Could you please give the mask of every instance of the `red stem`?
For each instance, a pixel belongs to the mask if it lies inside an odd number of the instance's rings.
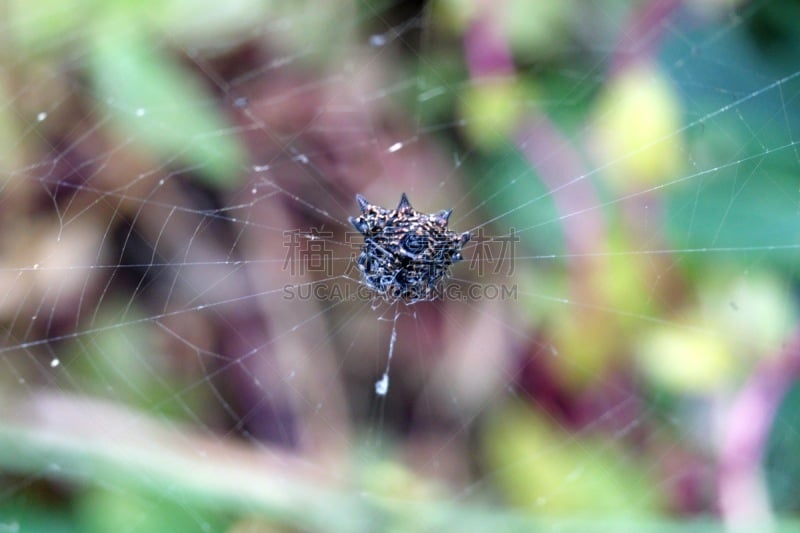
[[[780,404],[793,383],[800,379],[800,328],[777,355],[764,360],[751,376],[734,400],[727,415],[719,459],[719,504],[724,519],[730,527],[741,527],[755,524],[766,526],[772,517],[767,493],[761,475],[761,465],[768,436]]]

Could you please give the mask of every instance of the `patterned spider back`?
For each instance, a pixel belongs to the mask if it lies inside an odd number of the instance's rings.
[[[433,300],[439,296],[442,282],[452,264],[462,259],[461,249],[471,239],[468,232],[458,234],[448,229],[448,220],[452,210],[444,210],[430,215],[415,211],[404,192],[397,209],[391,210],[371,204],[361,195],[355,196],[361,209],[361,216],[348,218],[354,228],[365,237],[358,261],[358,266],[367,285],[386,300],[392,302],[400,300],[406,303]]]

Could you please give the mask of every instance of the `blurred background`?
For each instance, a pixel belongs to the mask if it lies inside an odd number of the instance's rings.
[[[800,66],[799,2],[715,0],[572,1],[486,0],[288,2],[279,0],[188,1],[6,0],[2,9],[0,96],[0,531],[202,531],[653,530],[795,530],[800,512],[800,341],[797,280],[800,266]],[[444,299],[407,306],[380,301],[362,284],[355,264],[360,242],[346,219],[358,213],[356,194],[391,209],[404,193],[421,213],[454,208],[449,227],[472,235],[461,262],[451,268]],[[374,392],[391,356],[388,394]]]

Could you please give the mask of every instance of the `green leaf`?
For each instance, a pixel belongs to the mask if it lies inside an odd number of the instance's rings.
[[[143,316],[138,308],[116,300],[112,299],[100,307],[92,325],[93,331],[68,344],[65,360],[69,367],[72,382],[83,392],[99,398],[103,397],[177,420],[187,417],[187,412],[200,412],[207,407],[208,393],[197,387],[191,387],[182,394],[174,393],[185,385],[170,363],[170,358],[160,349],[153,323],[142,321]]]
[[[613,441],[593,436],[570,435],[536,412],[514,407],[496,414],[484,433],[489,468],[494,474],[507,499],[520,508],[534,512],[539,516],[640,518],[654,516],[658,510],[662,496],[644,466],[636,463]]]
[[[780,513],[795,514],[800,513],[800,501],[797,496],[800,492],[800,456],[797,452],[800,447],[800,433],[796,430],[800,424],[800,384],[796,384],[788,392],[775,416],[768,440],[764,455],[764,472],[773,507]]]
[[[123,491],[118,487],[113,490],[89,490],[82,497],[78,508],[82,530],[89,532],[122,531],[131,530],[168,533],[180,531],[225,531],[224,520],[220,512],[166,498],[157,498],[152,495],[134,491],[131,487],[125,486]]]
[[[800,237],[798,187],[800,183],[795,177],[765,169],[748,172],[739,164],[736,169],[721,170],[711,178],[699,180],[694,185],[669,194],[667,201],[667,234],[673,248],[693,250],[703,253],[688,253],[687,260],[707,261],[716,257],[745,264],[749,267],[760,265],[780,267],[788,273],[794,272],[800,258]]]
[[[498,151],[477,166],[473,202],[478,203],[485,199],[491,211],[487,219],[497,218],[498,226],[508,231],[513,228],[526,248],[537,254],[563,254],[563,233],[559,215],[554,202],[553,196],[522,154],[513,147]],[[520,251],[516,251],[516,255],[520,255]]]
[[[0,504],[0,531],[6,532],[21,531],[27,531],[57,533],[70,533],[80,531],[76,522],[74,515],[69,507],[49,499],[47,491],[42,489],[44,485],[36,483],[26,484],[27,492],[20,491],[9,496],[8,484],[4,484],[5,496]]]
[[[681,90],[687,118],[691,126],[686,131],[688,172],[675,177],[677,182],[663,189],[667,196],[666,231],[673,247],[698,249],[684,256],[684,260],[692,266],[725,261],[748,267],[763,265],[779,268],[793,275],[800,258],[799,242],[800,182],[797,177],[798,151],[793,141],[800,126],[800,115],[789,111],[794,109],[793,97],[800,89],[800,78],[789,78],[774,84],[764,80],[779,80],[796,68],[797,50],[790,69],[764,60],[740,31],[719,35],[708,29],[704,34],[692,34],[692,41],[710,43],[702,48],[704,57],[714,57],[716,66],[735,65],[739,71],[755,73],[747,76],[731,76],[729,68],[711,68],[707,61],[691,61],[682,66],[672,80]],[[685,35],[665,45],[664,64],[675,64],[686,52]],[[717,34],[721,39],[708,39]]]
[[[244,159],[242,150],[215,106],[215,101],[193,76],[171,58],[163,54],[161,47],[154,46],[136,26],[124,25],[115,17],[109,17],[98,26],[90,44],[90,74],[99,97],[105,104],[113,125],[121,135],[157,155],[170,165],[196,167],[199,175],[211,186],[234,186],[239,180]]]
[[[87,18],[102,8],[97,0],[41,0],[34,2],[28,2],[24,0],[10,0],[7,6],[8,28],[12,28],[11,37],[17,47],[17,53],[64,53],[66,40],[74,39],[77,30],[85,25]]]

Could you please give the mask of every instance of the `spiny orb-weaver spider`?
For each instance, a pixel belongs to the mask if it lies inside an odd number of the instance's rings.
[[[365,238],[357,263],[365,284],[388,302],[402,301],[407,304],[435,299],[439,296],[442,282],[447,275],[449,267],[462,259],[461,249],[470,239],[469,232],[458,234],[448,229],[448,220],[453,210],[444,210],[431,214],[419,213],[411,205],[404,192],[396,209],[386,209],[370,203],[359,193],[356,197],[362,215],[349,218],[350,223]]]

